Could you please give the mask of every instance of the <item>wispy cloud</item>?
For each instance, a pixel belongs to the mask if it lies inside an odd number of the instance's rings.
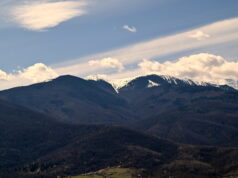
[[[193,38],[199,40],[203,40],[211,37],[210,36],[210,35],[205,33],[202,31],[198,31],[194,33],[189,35],[190,38]]]
[[[133,26],[129,27],[131,26],[126,25],[125,24],[122,28],[131,32],[135,32],[133,33],[137,32],[137,29]]]
[[[63,22],[78,16],[85,14],[85,12],[83,8],[86,4],[85,2],[73,1],[61,1],[57,2],[43,1],[36,1],[38,2],[31,3],[27,3],[23,5],[19,5],[13,8],[12,7],[11,13],[13,20],[14,21],[22,27],[30,30],[41,31],[45,30],[49,28],[54,27],[58,25]]]

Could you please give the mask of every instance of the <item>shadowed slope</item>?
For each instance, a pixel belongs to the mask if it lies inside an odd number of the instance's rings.
[[[20,87],[7,90],[0,92],[0,98],[16,103],[51,116],[57,120],[62,121],[68,123],[83,123],[90,124],[88,123],[96,124],[94,123],[116,124],[120,125],[126,123],[129,118],[131,119],[133,118],[126,109],[127,105],[126,101],[119,97],[111,85],[105,82],[101,81],[97,82],[93,81],[84,80],[80,78],[71,76],[62,76],[51,81],[37,84],[25,87]]]

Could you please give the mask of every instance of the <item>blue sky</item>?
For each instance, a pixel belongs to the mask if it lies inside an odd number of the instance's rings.
[[[221,56],[225,62],[238,61],[237,41],[238,37],[236,32],[238,28],[236,24],[238,16],[238,1],[230,0],[134,0],[127,1],[125,0],[86,0],[82,1],[78,0],[71,1],[49,0],[2,0],[0,3],[0,52],[0,69],[5,77],[4,85],[8,86],[7,81],[11,84],[11,78],[15,75],[21,75],[36,64],[41,63],[48,69],[54,71],[53,75],[49,75],[50,77],[58,75],[69,74],[77,75],[83,77],[90,75],[113,76],[129,77],[144,73],[138,68],[143,61],[158,62],[162,64],[169,61],[178,62],[180,58],[197,54],[210,54],[216,56]],[[161,40],[157,43],[152,45],[150,52],[147,48],[148,44],[155,40]],[[150,71],[155,73],[163,70],[159,69]],[[214,28],[210,26],[216,22],[218,24]],[[35,75],[31,75],[36,82],[41,80],[35,80]],[[159,63],[150,63],[154,66]],[[162,74],[171,74],[167,71]],[[175,35],[180,35],[179,40]],[[230,18],[234,20],[229,23]],[[187,35],[187,40],[183,35]],[[161,41],[164,37],[166,41]],[[138,47],[138,51],[133,49]],[[226,71],[226,73],[231,73],[231,71]]]

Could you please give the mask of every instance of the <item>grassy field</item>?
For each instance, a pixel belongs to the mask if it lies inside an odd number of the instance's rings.
[[[121,168],[107,168],[109,169],[104,169],[93,173],[83,174],[84,175],[72,176],[68,178],[132,178],[132,177],[136,172],[136,170],[135,169]]]

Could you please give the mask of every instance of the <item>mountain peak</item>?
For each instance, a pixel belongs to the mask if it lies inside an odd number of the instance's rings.
[[[52,80],[53,81],[61,81],[74,80],[85,80],[81,78],[76,76],[70,75],[63,75],[61,76],[60,76]]]
[[[120,90],[126,88],[141,88],[139,89],[148,88],[154,88],[160,86],[164,87],[179,86],[195,86],[199,85],[197,84],[191,80],[184,80],[173,77],[172,76],[158,75],[153,74],[153,75],[142,76],[134,79],[128,82],[127,84],[120,88]]]

